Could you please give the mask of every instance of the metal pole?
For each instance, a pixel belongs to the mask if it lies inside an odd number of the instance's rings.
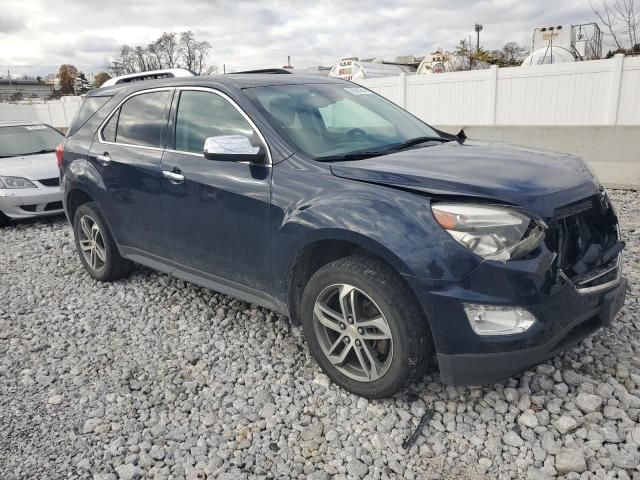
[[[483,27],[483,25],[479,24],[475,24],[474,28],[477,35],[476,52],[476,57],[479,57],[480,49],[479,44],[479,40],[480,32],[482,31]]]

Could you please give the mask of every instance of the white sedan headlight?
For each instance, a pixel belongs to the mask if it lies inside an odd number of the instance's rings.
[[[541,221],[535,221],[523,213],[505,207],[450,203],[433,203],[432,208],[435,220],[459,243],[478,255],[486,259],[507,261],[524,257],[536,249],[544,237],[545,224]]]
[[[26,178],[10,176],[0,176],[0,189],[12,189],[33,188],[37,186],[27,179]]]

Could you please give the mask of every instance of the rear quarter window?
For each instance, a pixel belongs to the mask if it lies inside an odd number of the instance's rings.
[[[111,97],[109,96],[98,96],[96,97],[86,97],[83,102],[79,110],[76,114],[72,122],[67,135],[71,136],[77,132],[87,121],[109,101]]]

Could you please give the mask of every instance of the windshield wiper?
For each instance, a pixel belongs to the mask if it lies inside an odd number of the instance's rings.
[[[385,149],[385,153],[401,150],[407,148],[423,143],[430,141],[437,141],[445,143],[452,140],[441,137],[435,136],[425,136],[423,137],[417,137],[406,141],[400,144],[391,147],[386,150]]]
[[[406,141],[400,144],[397,144],[383,150],[367,151],[358,151],[344,154],[319,157],[315,158],[315,160],[322,161],[343,161],[365,159],[385,155],[389,153],[430,141],[437,141],[445,143],[452,141],[443,137],[431,136],[426,136],[424,137],[417,137]]]
[[[362,151],[358,152],[355,152],[337,155],[333,155],[318,157],[315,158],[315,160],[320,161],[343,161],[364,159],[384,155],[387,151]]]

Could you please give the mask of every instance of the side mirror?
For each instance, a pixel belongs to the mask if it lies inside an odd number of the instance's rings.
[[[256,147],[252,145],[248,137],[241,135],[224,135],[206,138],[204,145],[203,152],[206,159],[222,161],[234,161],[258,163],[263,163],[267,157],[263,147]]]

